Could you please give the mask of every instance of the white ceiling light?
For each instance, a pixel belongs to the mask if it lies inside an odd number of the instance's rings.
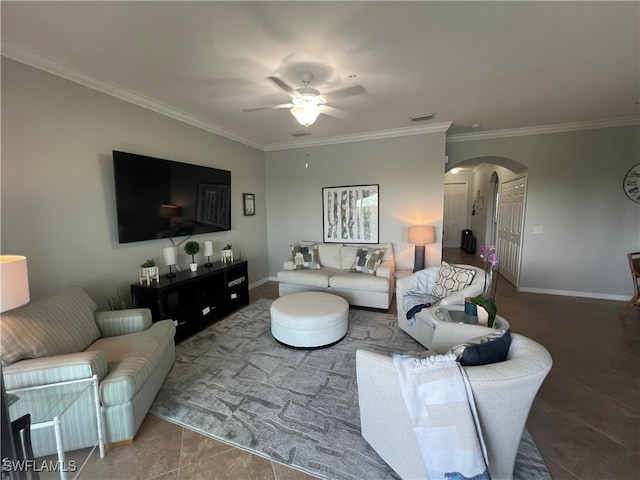
[[[293,106],[290,111],[291,113],[301,125],[307,127],[313,124],[322,111],[323,100],[319,96],[317,90],[306,87],[298,90],[302,95],[298,97],[293,97],[292,100]]]
[[[460,172],[460,168],[454,167],[456,168],[452,168],[451,171],[452,174],[456,174]]]

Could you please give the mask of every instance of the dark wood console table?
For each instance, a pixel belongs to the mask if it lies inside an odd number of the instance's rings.
[[[247,261],[236,261],[229,264],[217,262],[211,267],[201,267],[195,272],[187,271],[177,272],[176,277],[171,279],[161,276],[158,282],[153,282],[149,285],[136,283],[131,285],[131,293],[138,307],[150,308],[154,321],[172,319],[176,325],[176,342],[184,339],[243,306],[249,304]]]

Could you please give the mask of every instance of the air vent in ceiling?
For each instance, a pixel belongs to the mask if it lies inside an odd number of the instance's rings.
[[[429,120],[434,118],[436,114],[435,112],[430,112],[428,113],[416,114],[410,115],[410,119],[415,122],[416,121],[418,121]]]
[[[310,135],[310,132],[306,131],[296,131],[294,132],[290,132],[290,136],[291,135],[295,137],[301,137]]]

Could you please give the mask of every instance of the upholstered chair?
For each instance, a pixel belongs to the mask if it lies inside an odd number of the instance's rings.
[[[512,479],[518,448],[532,403],[539,388],[552,366],[551,356],[545,348],[536,342],[521,335],[511,333],[512,341],[505,361],[488,365],[463,367],[471,386],[488,455],[488,467],[492,480]],[[362,435],[377,452],[401,478],[414,480],[429,478],[400,388],[397,371],[391,355],[360,349],[356,354],[358,392]],[[441,322],[437,325],[433,340],[433,349],[438,353],[444,354],[452,347],[475,337],[496,331],[485,327]]]
[[[429,347],[433,334],[435,325],[429,313],[425,309],[415,315],[415,321],[408,321],[403,305],[403,297],[405,293],[417,288],[433,295],[441,266],[428,267],[419,273],[415,273],[396,280],[396,296],[398,324],[401,329],[425,346]],[[475,271],[473,279],[469,285],[438,300],[437,305],[444,306],[449,305],[464,304],[465,298],[477,296],[483,292],[485,275],[484,269],[470,265],[452,265],[455,267]]]

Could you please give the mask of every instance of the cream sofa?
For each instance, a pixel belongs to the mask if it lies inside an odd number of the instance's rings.
[[[3,376],[7,391],[89,378],[98,374],[100,403],[104,416],[104,438],[108,445],[132,440],[175,360],[175,327],[171,319],[152,323],[150,310],[144,309],[96,312],[97,306],[81,288],[71,287],[53,296],[32,302],[22,307],[3,313],[0,319],[0,341]],[[72,450],[94,445],[97,440],[94,405],[90,396],[82,396],[62,422],[65,449]],[[65,386],[43,388],[30,406],[20,405],[21,409],[34,413],[50,407],[53,401],[65,394]],[[40,429],[32,431],[32,440],[36,457],[55,452],[55,440],[52,429]]]
[[[531,406],[537,392],[552,366],[552,359],[548,351],[535,341],[518,334],[513,334],[506,361],[487,365],[463,367],[470,383],[487,451],[489,472],[493,480],[512,480],[517,451]],[[427,479],[428,475],[400,387],[396,368],[391,355],[360,349],[355,353],[362,436],[402,479]],[[443,354],[453,347],[476,337],[493,333],[495,330],[480,326],[439,322],[435,330],[432,348],[435,353]]]
[[[278,272],[279,292],[280,296],[301,291],[320,291],[335,294],[347,300],[352,305],[388,309],[391,303],[395,285],[394,277],[395,263],[393,245],[389,243],[374,245],[361,245],[322,243],[317,243],[320,269],[296,269],[293,260],[288,260],[284,262],[282,271]],[[354,271],[357,251],[362,248],[384,248],[384,254],[382,262],[377,268],[374,275]],[[312,245],[314,242],[300,242],[304,245]]]

